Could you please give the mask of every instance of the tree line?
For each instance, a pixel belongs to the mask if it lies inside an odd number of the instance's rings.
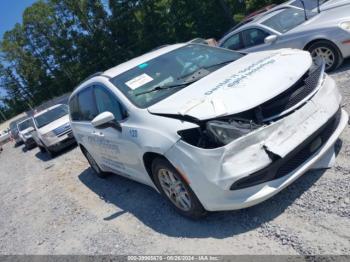
[[[0,43],[0,89],[5,90],[5,94],[1,97],[0,108],[3,117],[8,118],[26,110],[54,97],[73,90],[76,85],[86,77],[96,72],[105,70],[131,58],[139,55],[161,45],[187,41],[197,37],[206,38],[219,38],[247,14],[269,4],[282,2],[277,0],[125,0],[40,0],[24,10],[22,23],[18,23],[10,30],[5,33]]]

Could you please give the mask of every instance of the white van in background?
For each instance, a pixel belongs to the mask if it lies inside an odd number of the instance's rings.
[[[38,113],[34,115],[33,120],[34,118],[35,131],[33,136],[42,153],[43,152],[47,152],[52,157],[55,153],[64,148],[75,143],[75,140],[73,136],[69,121],[68,110],[68,105],[58,104]]]

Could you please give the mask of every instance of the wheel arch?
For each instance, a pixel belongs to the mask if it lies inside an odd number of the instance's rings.
[[[143,163],[148,175],[153,183],[154,183],[154,181],[152,173],[152,164],[154,160],[154,159],[158,158],[162,158],[168,160],[164,155],[158,153],[152,152],[145,152],[143,156]]]
[[[314,44],[318,42],[326,42],[330,44],[335,47],[339,54],[342,59],[343,57],[343,55],[341,51],[337,45],[337,44],[330,40],[325,38],[317,38],[315,39],[314,39],[310,41],[304,46],[303,50],[308,51],[309,48]]]
[[[85,155],[85,153],[87,150],[82,144],[78,143],[78,145],[83,154]]]

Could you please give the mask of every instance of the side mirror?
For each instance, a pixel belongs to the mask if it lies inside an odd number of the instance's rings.
[[[121,131],[121,127],[120,125],[115,119],[114,115],[110,112],[103,112],[95,117],[91,122],[94,127],[98,129],[102,129],[110,127],[114,128],[120,131]]]
[[[36,130],[35,129],[34,127],[29,127],[28,130],[28,132],[32,132]]]
[[[278,35],[269,35],[271,36],[267,36],[264,40],[265,43],[268,44],[272,44],[276,42],[278,37],[276,36]]]

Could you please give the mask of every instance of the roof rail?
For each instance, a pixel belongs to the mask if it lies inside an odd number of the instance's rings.
[[[84,82],[92,78],[97,76],[101,76],[104,72],[97,72],[95,73],[90,75],[80,82]]]
[[[159,46],[152,49],[147,53],[154,51],[155,51],[162,48],[169,46],[169,44],[166,44]]]
[[[91,75],[90,75],[78,83],[74,89],[75,89],[83,83],[94,77],[98,76],[102,76],[107,78],[110,79],[110,77],[102,74],[105,72],[97,72],[95,73]]]

